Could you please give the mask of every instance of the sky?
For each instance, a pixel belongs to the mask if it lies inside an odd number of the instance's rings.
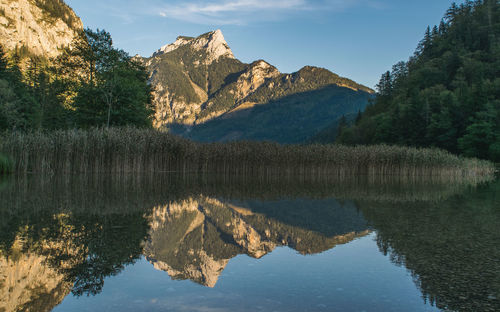
[[[236,58],[248,63],[262,58],[284,73],[294,72],[307,65],[323,67],[335,73],[373,88],[377,83],[382,73],[390,69],[392,65],[411,56],[424,34],[426,27],[438,24],[453,0],[234,0],[65,0],[80,17],[86,27],[104,29],[111,33],[115,46],[133,55],[149,56],[163,45],[174,42],[177,36],[182,35],[195,37],[212,30],[221,29]]]

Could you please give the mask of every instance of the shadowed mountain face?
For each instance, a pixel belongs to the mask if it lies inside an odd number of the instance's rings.
[[[314,134],[345,114],[356,113],[360,110],[364,110],[373,91],[348,79],[340,77],[325,69],[308,66],[293,74],[281,74],[277,68],[262,60],[247,64],[241,62],[235,58],[221,32],[217,30],[202,35],[196,38],[186,37],[178,37],[175,43],[162,47],[151,58],[143,59],[150,72],[150,79],[154,89],[154,103],[156,110],[154,123],[156,127],[168,127],[181,134],[203,141],[219,141],[241,139],[270,140],[281,142],[290,142],[289,137],[296,137],[300,132],[299,141]],[[255,133],[257,129],[251,126],[259,126],[264,133]],[[277,132],[275,127],[280,127],[281,136]],[[241,119],[250,120],[242,124]],[[283,133],[288,134],[285,139]]]
[[[394,264],[406,266],[424,296],[442,310],[465,311],[496,311],[500,308],[499,257],[496,247],[500,241],[497,229],[500,222],[498,182],[479,186],[402,179],[379,181],[367,179],[317,181],[297,178],[275,180],[262,177],[253,179],[168,176],[130,176],[45,178],[37,177],[0,180],[0,311],[49,311],[67,296],[98,295],[102,292],[107,278],[119,274],[128,266],[145,257],[156,269],[166,271],[173,280],[188,280],[211,287],[217,287],[217,281],[231,259],[242,254],[259,259],[281,246],[287,246],[304,255],[321,253],[373,232],[381,252],[389,255]]]

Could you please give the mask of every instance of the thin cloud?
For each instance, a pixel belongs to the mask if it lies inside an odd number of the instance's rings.
[[[239,1],[234,1],[219,3],[212,3],[207,5],[191,4],[187,6],[188,11],[192,13],[207,14],[217,14],[226,12],[255,11],[265,9],[275,10],[276,9],[297,9],[305,4],[305,0],[280,0],[276,1],[256,0],[237,0]]]
[[[262,20],[272,20],[283,19],[298,13],[309,11],[340,11],[356,5],[368,5],[379,2],[376,0],[233,0],[235,1],[221,0],[204,1],[196,0],[186,0],[179,3],[163,5],[155,12],[162,17],[175,19],[200,24],[217,24],[221,25],[234,24],[245,24],[251,21]]]

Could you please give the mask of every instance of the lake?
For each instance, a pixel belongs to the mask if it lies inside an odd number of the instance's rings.
[[[444,181],[439,179],[371,178],[366,177],[317,179],[305,176],[249,177],[159,174],[155,175],[103,175],[47,177],[43,176],[3,177],[0,182],[0,311],[367,311],[500,311],[500,182]]]

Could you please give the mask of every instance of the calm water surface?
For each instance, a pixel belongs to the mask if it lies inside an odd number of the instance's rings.
[[[500,311],[500,182],[474,183],[421,180],[351,178],[323,181],[301,178],[264,178],[192,177],[169,175],[158,176],[12,177],[0,180],[0,311]]]

